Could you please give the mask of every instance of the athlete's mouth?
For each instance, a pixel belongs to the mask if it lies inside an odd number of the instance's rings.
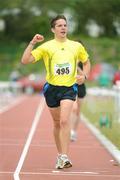
[[[66,32],[64,31],[60,33],[64,35]]]

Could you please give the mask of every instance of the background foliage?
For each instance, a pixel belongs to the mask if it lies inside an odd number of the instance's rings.
[[[49,26],[49,20],[56,14],[69,14],[69,20],[75,23],[76,25],[73,34],[81,34],[88,35],[88,32],[86,30],[86,26],[91,20],[98,24],[103,30],[101,36],[113,37],[118,36],[117,30],[115,24],[120,27],[120,0],[64,0],[55,0],[57,1],[51,0],[25,0],[27,1],[19,0],[6,0],[0,2],[1,6],[0,7],[0,17],[5,23],[5,31],[0,33],[1,37],[1,38],[6,39],[5,38],[17,40],[22,41],[28,41],[36,32],[40,32],[41,34],[49,36],[52,35],[48,32]]]
[[[4,27],[1,31],[1,23],[0,24],[0,70],[1,68],[0,75],[1,79],[7,79],[11,71],[15,69],[19,69],[23,74],[27,74],[33,71],[42,71],[43,64],[31,66],[28,68],[24,68],[20,63],[20,59],[24,49],[29,41],[30,41],[34,34],[39,33],[43,34],[45,36],[45,40],[50,39],[52,36],[50,29],[49,23],[52,17],[58,14],[63,14],[67,17],[68,21],[69,28],[72,29],[69,33],[69,37],[79,40],[83,41],[90,55],[93,64],[98,62],[105,61],[112,63],[112,64],[117,67],[119,66],[120,52],[119,43],[120,45],[120,0],[58,0],[54,1],[54,0],[17,0],[6,0],[4,1],[0,0],[0,22],[3,23]],[[86,27],[91,21],[96,23],[102,30],[98,37],[94,38],[89,37],[89,34]]]

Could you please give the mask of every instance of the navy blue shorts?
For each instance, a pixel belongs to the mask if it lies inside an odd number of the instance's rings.
[[[43,93],[45,97],[47,105],[49,106],[47,107],[56,107],[60,106],[60,101],[65,99],[69,99],[74,101],[76,100],[76,96],[78,92],[78,86],[79,85],[75,84],[74,85],[69,87],[63,86],[55,86],[48,83],[45,83],[45,84],[43,88]]]
[[[86,88],[85,84],[80,84],[82,85],[78,85],[78,98],[84,98],[86,94]]]

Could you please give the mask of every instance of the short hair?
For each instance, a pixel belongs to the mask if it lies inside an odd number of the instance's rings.
[[[67,23],[67,20],[65,16],[63,15],[57,15],[56,17],[52,19],[50,23],[52,29],[53,28],[54,28],[57,20],[62,19],[64,19]]]

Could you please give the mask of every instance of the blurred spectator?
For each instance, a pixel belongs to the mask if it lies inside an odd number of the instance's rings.
[[[99,122],[100,127],[107,127],[111,128],[112,124],[112,122],[108,114],[109,113],[103,112],[101,112]]]
[[[20,74],[18,70],[15,70],[11,72],[10,77],[10,81],[16,81],[20,78]]]
[[[98,84],[103,87],[108,87],[111,83],[111,79],[108,73],[104,72],[102,72],[99,76],[98,80]]]
[[[117,81],[120,81],[120,70],[119,70],[115,72],[113,79],[113,84],[117,84]]]
[[[43,90],[43,86],[45,83],[45,79],[44,77],[37,74],[30,74],[30,75],[22,77],[17,81],[21,84],[23,91],[23,92],[27,92],[27,94],[32,94],[34,92],[41,92]]]

